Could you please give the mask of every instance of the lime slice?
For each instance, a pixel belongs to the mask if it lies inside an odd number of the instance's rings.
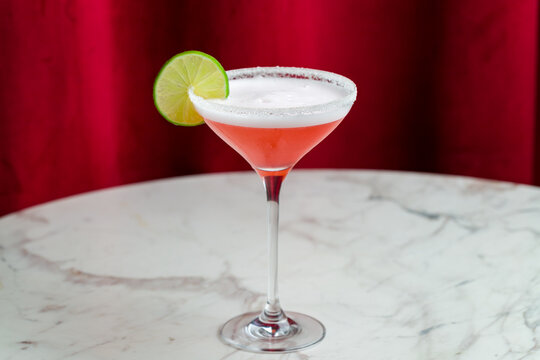
[[[160,71],[154,83],[153,95],[156,108],[165,119],[176,125],[193,126],[202,124],[204,120],[196,111],[188,96],[188,92],[191,87],[195,94],[204,98],[226,98],[229,94],[229,86],[226,72],[218,61],[210,55],[197,51],[187,51],[176,55],[166,62]]]

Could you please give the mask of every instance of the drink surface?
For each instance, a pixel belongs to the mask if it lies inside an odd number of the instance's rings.
[[[330,104],[346,96],[348,92],[343,88],[327,82],[310,79],[256,76],[252,78],[240,78],[230,80],[229,85],[230,93],[227,99],[208,99],[204,102],[209,106],[199,106],[195,103],[197,110],[204,118],[223,123],[242,126],[275,128],[280,127],[298,127],[328,123],[344,117],[348,111],[347,107],[329,107],[325,110],[325,104]],[[238,113],[237,109],[243,109],[242,115]],[[310,112],[314,107],[318,107],[317,111]]]
[[[225,99],[208,99],[212,102],[242,107],[255,108],[286,108],[310,106],[320,104],[327,103],[345,96],[345,90],[332,85],[309,79],[268,77],[255,77],[253,78],[243,78],[231,80],[229,85],[230,93],[229,97]]]

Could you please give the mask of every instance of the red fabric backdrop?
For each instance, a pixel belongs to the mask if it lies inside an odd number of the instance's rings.
[[[112,0],[88,1],[2,0],[0,10],[0,214],[64,196],[103,187],[177,175],[248,169],[248,165],[205,126],[194,128],[175,127],[159,117],[152,102],[152,86],[155,75],[166,60],[174,54],[191,48],[214,54],[226,69],[271,65],[312,67],[336,72],[351,78],[358,85],[358,99],[350,114],[335,132],[302,160],[297,167],[366,168],[406,170],[460,174],[533,184],[535,171],[540,176],[538,157],[540,131],[536,128],[538,4],[536,0],[410,0],[406,1],[384,0],[328,1],[307,0],[229,1],[146,1]]]

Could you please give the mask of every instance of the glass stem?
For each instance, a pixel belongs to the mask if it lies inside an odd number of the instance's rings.
[[[281,185],[285,176],[281,175],[273,176],[268,175],[263,177],[267,196],[268,236],[268,251],[269,255],[268,264],[268,276],[267,301],[259,320],[268,323],[276,323],[282,321],[286,318],[279,302],[277,281],[278,271],[278,235],[279,213],[279,197]]]

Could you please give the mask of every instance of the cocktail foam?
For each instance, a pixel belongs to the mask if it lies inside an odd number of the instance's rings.
[[[257,68],[228,71],[230,93],[228,99],[202,99],[190,91],[190,97],[196,109],[204,118],[223,123],[240,126],[267,128],[300,127],[323,124],[341,119],[347,114],[356,96],[356,88],[353,82],[342,76],[324,71],[296,68],[273,67],[275,68]]]

